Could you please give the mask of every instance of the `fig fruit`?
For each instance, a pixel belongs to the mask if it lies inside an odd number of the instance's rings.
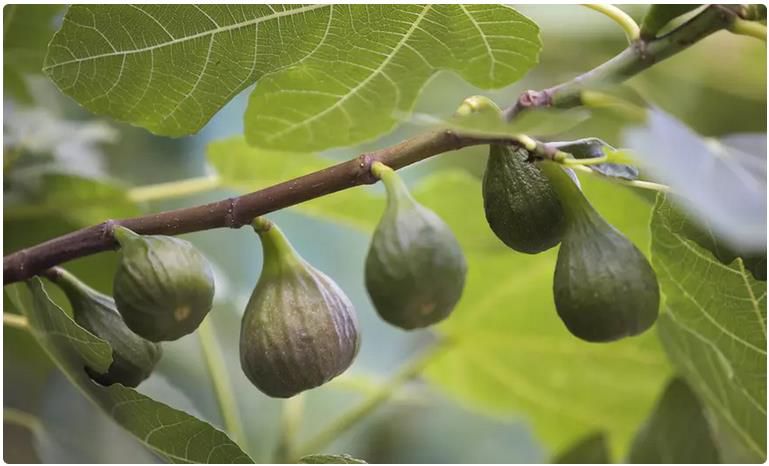
[[[488,224],[497,237],[509,247],[517,251],[530,254],[540,253],[557,245],[564,235],[566,224],[562,206],[554,189],[535,163],[529,161],[527,151],[500,144],[491,144],[489,156],[483,178],[482,191],[485,214]]]
[[[212,308],[214,293],[214,283],[212,269],[205,257],[189,242],[173,237],[154,235],[143,236],[121,226],[114,228],[114,236],[120,245],[122,253],[113,283],[113,294],[118,309],[129,328],[139,335],[151,341],[175,340],[194,331]]]
[[[416,202],[402,181],[392,169],[376,161],[371,170],[384,183],[387,193],[387,207],[373,235],[365,264],[365,285],[376,310],[382,319],[391,324],[407,330],[429,326],[446,318],[452,311],[462,295],[467,268],[465,259],[459,244],[450,229],[435,213]]]
[[[116,308],[114,299],[91,288],[63,269],[56,268],[49,276],[64,291],[72,306],[74,319],[76,323],[96,336],[108,342],[112,349],[112,363],[106,373],[102,374],[88,368],[86,370],[91,378],[103,385],[118,383],[131,387],[136,387],[150,375],[162,355],[161,345],[141,338],[127,327]]]
[[[570,332],[581,339],[592,342],[606,342],[642,333],[654,323],[658,314],[660,295],[656,274],[643,254],[624,236],[601,217],[567,173],[556,164],[544,161],[540,166],[561,199],[567,221],[567,228],[558,253],[553,285],[555,304],[558,314]]]
[[[259,279],[247,305],[242,319],[240,338],[240,359],[243,372],[260,391],[271,397],[287,398],[309,389],[322,385],[346,370],[351,364],[359,349],[359,333],[356,313],[349,299],[333,280],[302,259],[275,225],[265,219],[257,218],[253,225],[260,237],[263,251],[263,266]]]

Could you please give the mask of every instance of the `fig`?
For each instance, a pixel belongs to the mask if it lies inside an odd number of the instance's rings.
[[[524,149],[517,149],[509,145],[491,144],[489,156],[483,178],[482,191],[485,214],[488,224],[497,237],[509,247],[516,251],[531,254],[540,253],[557,245],[563,237],[566,227],[563,209],[556,193],[547,178],[542,173],[536,164],[528,160],[528,152]]]
[[[394,171],[377,161],[372,167],[372,172],[382,180],[387,192],[387,207],[374,233],[365,262],[365,285],[374,306],[381,318],[392,325],[408,330],[430,326],[446,318],[452,311],[462,295],[467,268],[465,258],[458,242],[449,228],[435,213],[421,205],[411,196],[403,182]]]
[[[103,385],[119,383],[129,387],[136,387],[150,375],[162,355],[161,344],[151,342],[132,332],[126,325],[117,310],[114,299],[91,288],[63,269],[56,268],[48,276],[64,291],[72,306],[74,319],[76,323],[96,336],[108,342],[112,349],[112,363],[106,373],[102,374],[88,368],[85,369],[91,378]]]
[[[195,331],[212,307],[215,288],[212,269],[205,257],[189,242],[173,237],[154,235],[141,236],[122,226],[116,226],[113,233],[121,248],[122,253],[113,282],[113,294],[118,309],[129,328],[142,337],[152,342],[174,340]]]
[[[303,260],[284,236],[277,226],[263,218],[257,218],[252,225],[261,238],[263,253],[263,267],[255,288],[248,302],[241,322],[240,345],[240,359],[243,372],[260,391],[271,397],[288,398],[306,390],[320,386],[345,371],[351,364],[359,349],[359,333],[356,313],[349,299],[332,279]]]
[[[557,313],[572,334],[588,342],[607,342],[642,333],[654,323],[658,314],[660,295],[656,274],[643,254],[623,235],[600,216],[567,173],[552,161],[539,164],[543,172],[551,182],[563,204],[567,227],[558,252],[553,284],[554,298]]]

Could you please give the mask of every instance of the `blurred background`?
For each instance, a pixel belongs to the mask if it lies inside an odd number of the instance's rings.
[[[85,206],[73,213],[64,208],[71,200],[42,182],[47,174],[65,174],[96,181],[90,184],[65,178],[58,187],[80,200],[98,193],[212,174],[205,157],[208,143],[242,134],[242,118],[251,88],[235,98],[197,135],[180,139],[156,137],[144,130],[92,116],[57,91],[43,76],[30,73],[25,76],[29,96],[20,98],[6,77],[4,100],[4,254],[101,220],[199,204],[237,194],[237,190],[221,189],[137,205],[129,201]],[[524,402],[504,390],[490,390],[486,398],[464,395],[465,386],[428,382],[460,377],[463,366],[454,359],[401,390],[398,396],[329,446],[329,452],[348,453],[372,463],[547,463],[555,452],[534,426]],[[89,402],[63,377],[24,330],[4,328],[4,459],[8,462],[153,462],[157,459]],[[405,332],[379,321],[364,290],[362,272],[370,232],[291,208],[271,215],[306,259],[334,278],[352,299],[361,321],[364,343],[352,369],[327,386],[307,393],[301,438],[307,438],[392,374],[402,363],[435,338],[430,331]],[[718,136],[738,132],[763,132],[766,128],[766,45],[722,31],[630,81],[637,92],[705,136]],[[540,89],[566,80],[605,61],[625,47],[624,33],[602,15],[576,5],[515,7],[540,25],[543,47],[539,65],[519,83],[493,92],[473,88],[451,73],[439,73],[424,90],[414,112],[440,116],[450,115],[467,95],[484,94],[506,107],[525,89]],[[186,235],[215,265],[217,294],[211,318],[225,355],[249,441],[248,453],[258,462],[269,462],[277,439],[281,402],[260,394],[240,372],[237,342],[240,317],[261,268],[261,251],[256,235],[246,229],[235,231],[209,231]],[[196,335],[167,344],[158,370],[138,390],[217,425],[222,423]],[[644,248],[649,248],[643,217],[648,216],[649,198],[629,190],[586,179],[586,190],[603,214]],[[418,187],[425,176],[444,170],[480,178],[488,148],[474,147],[437,157],[401,171],[410,186]],[[503,322],[525,327],[528,301],[536,311],[550,303],[550,282],[531,284],[515,280],[494,284],[494,293],[512,296],[521,290],[522,300],[498,303],[520,317]],[[99,290],[109,293],[116,254],[111,252],[75,261],[66,266]],[[346,160],[364,151],[381,148],[425,130],[415,119],[376,141],[323,153],[330,160]],[[639,373],[651,385],[645,406],[611,406],[611,415],[642,419],[669,372],[667,365],[654,363]],[[562,140],[594,136],[619,146],[619,127],[612,118],[598,115],[554,139]],[[603,364],[602,359],[571,359],[568,348],[551,364],[523,351],[503,356],[529,363],[517,366],[558,378],[560,365]],[[461,238],[495,241],[490,231],[470,230],[455,213],[449,222]],[[454,327],[472,320],[473,301],[482,290],[464,297]],[[506,268],[527,267],[527,258],[505,249]],[[620,6],[640,21],[645,5]],[[48,36],[62,17],[57,12],[52,23],[38,31]],[[552,382],[566,388],[587,383],[565,379]],[[620,456],[627,441],[625,433],[612,450]],[[382,196],[377,186],[358,189]],[[553,405],[553,418],[568,408]],[[480,192],[466,194],[479,206]],[[451,205],[435,209],[451,217]],[[640,348],[656,346],[653,335]],[[534,383],[526,389],[535,395],[540,388]],[[381,209],[381,203],[361,209]],[[552,254],[543,260],[553,263]]]

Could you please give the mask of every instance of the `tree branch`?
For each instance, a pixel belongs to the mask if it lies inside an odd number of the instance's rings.
[[[473,145],[516,141],[467,136],[446,130],[423,134],[391,147],[363,154],[349,161],[248,194],[203,205],[120,220],[109,220],[7,255],[3,261],[3,273],[4,285],[32,277],[55,265],[92,254],[116,248],[117,244],[111,235],[115,225],[122,225],[140,234],[155,234],[174,235],[217,228],[238,228],[249,223],[255,217],[355,186],[374,183],[378,180],[369,172],[373,161],[380,161],[395,170],[441,153]],[[714,32],[730,27],[736,18],[753,19],[762,10],[743,5],[711,5],[693,18],[664,36],[647,41],[638,39],[617,56],[594,69],[568,82],[540,91],[528,91],[523,93],[515,104],[504,112],[508,121],[527,108],[551,106],[567,108],[582,104],[582,91],[589,87],[619,83],[684,49]]]
[[[621,83],[646,69],[687,48],[706,37],[720,30],[729,28],[733,22],[747,11],[744,5],[711,5],[696,16],[667,34],[650,40],[636,39],[622,52],[603,64],[567,82],[540,91],[530,90],[523,93],[514,105],[504,111],[505,118],[509,121],[521,112],[529,108],[544,107],[571,108],[582,104],[581,93],[587,89]]]
[[[203,205],[152,214],[121,220],[108,220],[100,224],[81,229],[5,256],[3,262],[3,278],[5,284],[27,279],[51,267],[73,259],[116,248],[117,244],[111,235],[115,225],[121,225],[141,234],[153,234],[174,235],[217,228],[238,228],[251,222],[254,217],[262,215],[312,199],[363,184],[371,184],[378,181],[370,172],[370,166],[375,161],[380,161],[394,169],[398,169],[435,155],[469,146],[499,141],[486,138],[463,136],[451,131],[437,131],[420,135],[393,146],[369,153],[365,153],[349,161],[248,194]]]

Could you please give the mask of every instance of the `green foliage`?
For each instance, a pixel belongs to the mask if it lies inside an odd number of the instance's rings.
[[[219,462],[224,463],[251,462],[247,455],[223,433],[204,422],[119,384],[103,387],[91,381],[83,368],[88,367],[99,372],[105,372],[112,362],[112,350],[108,343],[90,334],[79,326],[59,307],[50,300],[40,279],[34,278],[25,284],[19,283],[7,288],[14,305],[24,313],[28,320],[32,334],[58,367],[86,396],[112,416],[115,421],[134,435],[145,445],[170,462]]]
[[[641,36],[645,38],[652,38],[656,36],[658,32],[672,20],[680,16],[701,6],[697,4],[651,4],[641,24]]]
[[[345,454],[346,455],[310,455],[303,457],[299,460],[299,464],[366,464],[365,461],[357,459]]]
[[[106,114],[163,135],[180,136],[196,132],[233,96],[258,80],[246,114],[246,137],[253,145],[290,150],[312,150],[345,145],[369,139],[393,128],[400,113],[409,112],[422,86],[438,69],[453,69],[474,85],[488,88],[505,86],[519,79],[537,60],[540,47],[537,25],[509,7],[493,5],[315,5],[311,6],[255,5],[173,5],[155,6],[77,5],[69,9],[63,27],[54,37],[43,69],[61,89],[94,113]],[[183,15],[186,21],[172,21]]]
[[[604,432],[595,432],[583,438],[553,459],[552,464],[607,464],[611,462],[606,436]]]
[[[53,33],[53,19],[63,8],[59,5],[14,5],[10,4],[3,7],[3,69],[4,91],[12,97],[25,101],[31,100],[25,80],[25,74],[40,73],[45,55],[48,43]]]
[[[241,136],[224,140],[216,141],[208,145],[208,160],[218,173],[224,186],[243,192],[248,192],[260,189],[325,168],[334,163],[332,160],[312,154],[300,153],[289,153],[250,147]],[[330,220],[360,229],[369,230],[375,225],[384,206],[384,197],[372,195],[366,187],[357,187],[307,201],[293,207],[302,213]]]
[[[656,464],[665,463],[681,464],[702,463],[719,463],[719,456],[703,405],[683,380],[676,378],[669,383],[648,420],[644,423],[634,439],[627,462],[638,464],[652,463]]]
[[[754,280],[739,257],[728,266],[715,259],[709,251],[683,235],[691,221],[680,214],[666,197],[659,197],[652,219],[652,253],[664,298],[665,313],[660,317],[659,328],[660,337],[673,364],[714,416],[725,461],[736,456],[754,462],[763,462],[766,455],[766,282]]]

